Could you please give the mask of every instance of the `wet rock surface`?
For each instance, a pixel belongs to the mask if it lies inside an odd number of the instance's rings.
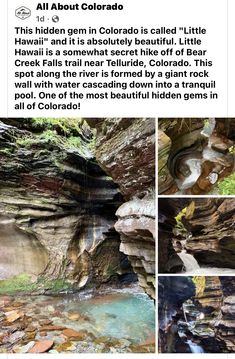
[[[0,221],[1,225],[0,234],[1,249],[0,258],[0,279],[5,279],[21,273],[27,273],[34,279],[41,275],[51,279],[62,277],[81,287],[91,282],[96,283],[102,283],[118,274],[127,273],[131,271],[126,262],[125,255],[119,251],[120,239],[114,228],[115,218],[115,211],[122,201],[117,186],[103,171],[96,162],[90,148],[90,144],[93,135],[91,129],[81,120],[77,120],[76,127],[69,130],[75,131],[76,138],[80,145],[75,147],[67,144],[68,138],[60,135],[61,128],[55,126],[52,130],[43,132],[39,127],[33,128],[34,123],[29,119],[1,120],[0,125],[0,157],[1,161],[0,178]]]
[[[186,254],[193,256],[200,268],[218,268],[218,272],[224,268],[229,275],[229,269],[231,269],[231,274],[234,267],[234,257],[235,253],[234,242],[234,225],[235,213],[234,206],[235,202],[233,198],[193,198],[167,199],[159,199],[159,268],[160,272],[181,272],[183,268],[179,258],[179,253],[182,253],[182,244]],[[176,215],[185,208],[187,208],[185,215],[181,218],[184,229],[176,235]]]
[[[235,353],[235,324],[234,326],[235,284],[234,277],[229,276],[217,277],[210,277],[187,277],[189,282],[194,282],[196,289],[194,295],[192,293],[188,299],[177,302],[176,298],[181,295],[181,287],[178,287],[178,283],[182,281],[182,277],[162,278],[160,286],[160,297],[164,303],[166,294],[170,298],[168,306],[176,319],[176,332],[172,336],[171,323],[171,317],[162,311],[160,313],[160,339],[161,349],[165,352],[184,352],[227,353]],[[171,280],[176,296],[172,298],[168,291],[171,292],[168,281]],[[162,323],[167,323],[165,332],[161,333]],[[190,286],[187,282],[188,293]],[[167,344],[171,343],[170,350]]]
[[[205,194],[211,192],[217,182],[234,172],[234,152],[229,150],[234,146],[234,133],[233,131],[235,123],[234,119],[202,119],[201,118],[195,119],[191,118],[189,119],[159,119],[159,171],[159,194],[172,194],[176,193],[187,194]]]
[[[121,251],[127,255],[135,272],[137,273],[139,283],[151,297],[155,297],[155,287],[154,280],[155,272],[154,257],[155,253],[154,238],[155,234],[154,225],[154,220],[155,216],[154,211],[155,196],[154,192],[155,186],[155,119],[88,119],[89,125],[96,128],[97,132],[96,157],[100,165],[112,178],[114,182],[118,184],[120,190],[126,201],[118,210],[116,214],[119,218],[114,228],[121,234]]]

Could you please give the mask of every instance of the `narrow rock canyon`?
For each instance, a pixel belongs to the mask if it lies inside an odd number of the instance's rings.
[[[217,273],[235,274],[235,249],[234,245],[235,199],[231,198],[192,198],[159,198],[159,231],[158,235],[159,251],[159,271],[162,273],[179,273],[181,272],[201,274],[213,274]]]
[[[234,314],[235,292],[235,282],[234,277],[228,276],[199,276],[197,277],[159,277],[159,298],[160,302],[159,317],[159,351],[163,353],[234,353],[235,349],[235,333]]]

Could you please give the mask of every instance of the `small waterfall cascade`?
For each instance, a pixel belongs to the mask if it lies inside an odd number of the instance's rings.
[[[216,124],[216,122],[215,118],[211,118],[207,120],[202,131],[201,132],[201,133],[203,136],[208,138],[208,142],[206,147],[203,150],[203,158],[206,160],[212,160],[217,159],[223,157],[223,154],[212,149],[211,137],[215,128]],[[217,181],[219,177],[218,173],[214,172],[211,172],[208,176],[208,178],[211,184],[215,184]]]
[[[201,159],[195,158],[191,158],[193,159],[187,159],[185,162],[185,163],[188,167],[190,171],[190,175],[187,177],[185,179],[182,183],[179,181],[178,180],[177,184],[180,190],[184,190],[192,187],[197,181],[201,174]]]
[[[201,268],[200,267],[196,259],[190,254],[188,254],[185,248],[187,242],[187,238],[185,238],[185,239],[181,241],[182,249],[182,250],[178,255],[181,259],[184,265],[185,271],[188,272],[192,272],[196,271]],[[191,235],[191,233],[189,233],[188,236],[189,238]]]
[[[181,251],[183,252],[178,253],[178,255],[181,259],[184,265],[186,273],[187,272],[193,272],[199,269],[200,269],[200,267],[196,259],[191,255],[186,252],[186,250]]]
[[[208,142],[202,152],[202,158],[190,158],[185,161],[185,165],[187,165],[190,172],[189,176],[182,181],[178,180],[177,185],[180,190],[183,191],[192,187],[196,183],[200,176],[202,172],[202,163],[203,159],[206,160],[212,160],[216,158],[220,158],[224,155],[212,149],[212,144],[211,137],[214,131],[216,124],[215,118],[210,118],[205,120],[204,126],[201,132],[201,136],[208,138]],[[218,179],[218,174],[213,172],[209,174],[208,178],[211,184],[215,184]]]
[[[204,353],[204,352],[203,348],[199,345],[195,343],[191,340],[188,340],[187,343],[189,346],[192,353]]]

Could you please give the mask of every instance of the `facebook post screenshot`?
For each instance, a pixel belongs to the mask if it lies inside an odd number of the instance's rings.
[[[235,80],[234,20],[235,4],[232,0],[66,0],[41,2],[37,0],[2,0],[0,16],[1,61],[0,154],[0,359],[29,358],[34,354],[43,359],[47,353],[54,357],[101,357],[108,354],[122,358],[133,358],[141,354],[146,358],[165,357],[173,359],[178,353],[187,357],[214,354],[217,358],[226,359],[235,353],[235,108],[233,84]]]

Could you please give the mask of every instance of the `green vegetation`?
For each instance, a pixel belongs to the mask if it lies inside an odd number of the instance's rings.
[[[72,287],[71,283],[66,282],[64,279],[60,279],[50,280],[44,278],[40,278],[37,283],[37,289],[41,289],[49,291],[56,294],[62,291],[68,290],[72,288]]]
[[[176,222],[176,224],[175,228],[180,232],[183,234],[183,233],[187,233],[188,232],[184,225],[182,221],[183,217],[187,216],[186,215],[187,209],[187,207],[184,208],[179,212],[175,218]]]
[[[176,222],[176,228],[181,231],[184,231],[185,233],[186,229],[183,224],[182,221],[183,217],[186,215],[187,207],[184,208],[179,212],[175,218]]]
[[[79,151],[81,155],[86,156],[89,151],[93,153],[95,149],[95,137],[94,130],[90,129],[85,120],[77,118],[33,118],[31,121],[32,128],[36,130],[27,137],[17,139],[16,142],[17,145],[23,147],[40,146],[46,143],[52,145],[60,147],[64,149],[74,149]]]
[[[208,129],[210,127],[210,123],[208,119],[204,119],[203,123],[204,125],[204,129]]]
[[[72,285],[64,280],[65,279],[48,280],[44,278],[40,278],[37,282],[32,282],[30,275],[24,273],[5,280],[0,280],[0,294],[13,294],[19,292],[23,292],[27,293],[34,292],[38,290],[42,290],[49,291],[55,294],[65,290],[71,289]]]
[[[31,277],[27,274],[21,274],[5,280],[0,280],[0,294],[12,294],[16,292],[31,292],[37,288],[36,284],[32,282]]]
[[[195,210],[195,203],[193,200],[188,206],[184,208],[179,212],[175,218],[176,222],[176,224],[175,228],[180,232],[183,234],[183,233],[187,233],[188,231],[185,227],[182,221],[183,217],[187,218],[188,219],[192,218],[193,215]]]
[[[75,134],[79,135],[81,132],[81,128],[80,126],[84,125],[85,121],[80,118],[32,118],[32,127],[39,130],[54,130],[58,132],[58,134],[65,135],[75,135]]]
[[[234,145],[230,147],[229,148],[229,153],[234,154],[235,154],[235,145]]]
[[[229,176],[225,178],[219,182],[218,181],[218,186],[219,194],[222,195],[235,195],[235,172]]]

